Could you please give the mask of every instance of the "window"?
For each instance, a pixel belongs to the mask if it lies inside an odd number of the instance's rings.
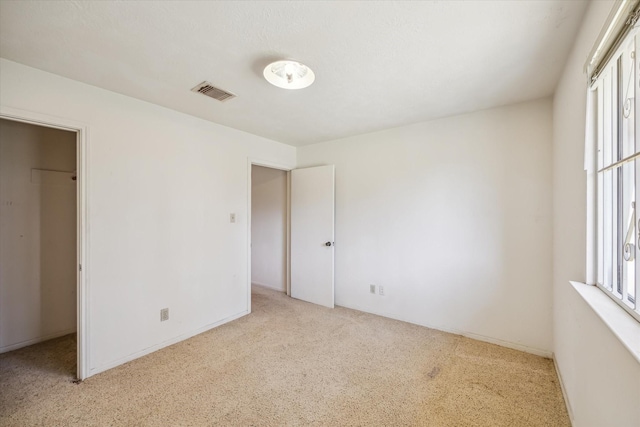
[[[591,85],[593,105],[593,125],[596,149],[596,210],[595,230],[596,284],[637,319],[640,320],[640,213],[640,141],[636,142],[636,135],[640,135],[639,106],[635,101],[635,93],[640,91],[639,57],[640,33],[637,28],[633,28],[623,38],[598,72]]]

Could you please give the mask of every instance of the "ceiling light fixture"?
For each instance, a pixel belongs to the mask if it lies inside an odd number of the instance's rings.
[[[281,60],[272,63],[265,67],[263,74],[266,80],[270,83],[278,87],[288,89],[301,89],[309,86],[315,81],[315,74],[310,68],[305,65],[295,61],[285,60]]]

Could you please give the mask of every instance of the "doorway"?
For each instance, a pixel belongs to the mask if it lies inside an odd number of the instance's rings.
[[[249,160],[248,195],[248,273],[247,312],[252,312],[252,285],[279,290],[296,299],[333,308],[335,299],[334,278],[335,181],[335,165],[323,165],[294,169],[275,166]]]
[[[288,293],[288,172],[284,170],[255,164],[251,164],[251,214],[250,219],[251,253],[250,280],[252,286],[260,286],[281,292]]]
[[[80,276],[78,272],[81,256],[80,197],[81,175],[79,175],[81,134],[79,129],[65,128],[3,114],[0,118],[0,248],[0,352],[9,357],[16,352],[28,352],[33,345],[36,354],[44,352],[49,356],[45,366],[35,368],[56,369],[74,378],[85,378],[81,355],[82,341],[80,331]]]

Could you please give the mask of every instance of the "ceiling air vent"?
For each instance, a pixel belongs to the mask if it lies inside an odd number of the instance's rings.
[[[216,87],[210,83],[205,81],[190,90],[194,92],[200,93],[207,96],[222,102],[236,97],[236,95]]]

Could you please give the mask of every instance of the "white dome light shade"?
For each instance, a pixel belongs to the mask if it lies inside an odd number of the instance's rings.
[[[315,81],[315,75],[311,69],[305,65],[294,61],[282,60],[269,64],[264,70],[263,75],[268,82],[278,87],[288,89],[301,89],[309,86]]]

